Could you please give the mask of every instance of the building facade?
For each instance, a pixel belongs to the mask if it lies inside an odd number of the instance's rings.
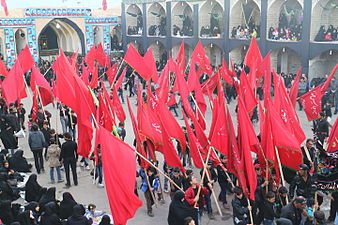
[[[59,49],[63,49],[67,53],[72,53],[77,52],[83,55],[95,44],[102,43],[103,48],[108,55],[113,50],[120,49],[121,36],[120,16],[111,16],[117,14],[112,11],[93,10],[84,8],[28,8],[24,9],[19,9],[11,10],[8,17],[0,14],[0,52],[5,62],[10,65],[14,63],[17,56],[27,44],[37,62],[40,57],[50,57],[58,55]]]
[[[206,48],[207,53],[212,65],[220,65],[223,58],[234,63],[241,63],[248,48],[251,37],[256,36],[262,53],[265,56],[270,51],[272,65],[278,72],[291,73],[296,73],[301,65],[303,69],[303,73],[308,74],[309,78],[321,77],[330,72],[334,65],[338,63],[338,40],[337,36],[338,16],[338,0],[206,0],[202,1],[190,0],[183,1],[179,0],[166,1],[162,0],[123,0],[121,18],[123,47],[126,49],[129,44],[136,46],[141,52],[153,47],[154,56],[158,61],[166,54],[175,57],[183,39],[185,43],[186,58],[190,56],[199,39]]]

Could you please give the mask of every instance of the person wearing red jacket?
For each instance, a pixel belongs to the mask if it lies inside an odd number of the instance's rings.
[[[194,176],[190,176],[187,181],[190,185],[190,187],[186,190],[185,194],[185,198],[186,200],[190,205],[198,210],[197,217],[198,219],[197,224],[201,224],[201,218],[205,204],[205,200],[204,196],[208,194],[208,189],[202,185],[200,190],[199,195],[197,195],[200,187],[200,185],[197,181],[196,177]]]

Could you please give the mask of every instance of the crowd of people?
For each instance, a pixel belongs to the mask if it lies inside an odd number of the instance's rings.
[[[259,38],[260,36],[260,26],[256,25],[245,26],[239,25],[240,26],[234,27],[232,29],[231,34],[231,38],[236,39],[250,39],[256,37],[254,38]]]
[[[314,40],[319,42],[323,42],[336,41],[338,40],[338,35],[337,28],[332,25],[329,25],[327,29],[326,29],[324,25],[322,25],[319,30]]]
[[[183,20],[182,28],[174,24],[173,27],[173,35],[176,36],[193,36],[193,25],[192,18],[189,16],[183,15],[181,19]]]
[[[283,41],[300,41],[302,38],[302,25],[297,25],[293,27],[271,27],[269,28],[268,37],[270,40]]]
[[[158,25],[152,25],[149,27],[148,34],[150,36],[166,36],[166,19],[165,17],[161,17],[160,20],[160,24]]]
[[[219,38],[221,34],[221,30],[220,29],[218,26],[215,26],[212,28],[207,25],[208,26],[202,26],[200,31],[200,35],[202,38],[211,37],[217,37]]]

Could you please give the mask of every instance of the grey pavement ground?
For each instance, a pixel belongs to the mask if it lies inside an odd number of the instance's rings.
[[[98,210],[110,212],[107,196],[104,188],[99,188],[93,184],[93,180],[88,171],[79,166],[78,165],[79,186],[73,186],[69,189],[64,189],[64,183],[58,184],[49,184],[49,169],[45,166],[46,173],[38,175],[38,182],[43,186],[48,187],[55,186],[57,189],[57,198],[61,200],[63,192],[67,191],[71,192],[77,202],[88,205],[90,203],[94,203],[97,207]],[[153,211],[156,216],[152,218],[146,215],[146,211],[145,200],[142,192],[138,190],[139,195],[144,204],[136,213],[135,217],[128,221],[128,225],[161,224],[167,224],[167,220],[168,210],[170,202],[170,198],[168,194],[164,194],[165,201],[164,205],[157,204],[157,207],[153,206]],[[213,210],[217,220],[209,220],[206,214],[203,218],[203,224],[217,225],[220,224],[233,224],[231,215],[233,210],[229,209],[226,210],[221,206],[223,213],[225,217],[224,220],[218,215],[214,200],[212,200],[213,204]],[[307,137],[312,137],[311,127],[312,123],[307,121],[304,111],[298,111],[298,103],[297,105],[297,113],[300,119],[302,127]],[[132,146],[134,136],[130,119],[126,104],[123,104],[127,117],[125,125],[127,133],[125,141]],[[61,125],[58,118],[59,118],[57,111],[51,104],[45,108],[53,114],[51,123],[52,128],[56,128],[59,133],[61,133]],[[33,156],[28,146],[27,137],[19,139],[19,146],[24,152],[25,157],[33,164]],[[229,107],[235,124],[236,122],[234,108],[235,110],[236,101],[232,101]],[[27,97],[23,102],[27,111],[31,110],[31,98]],[[206,116],[207,125],[211,123],[211,112],[209,108],[207,109]],[[136,112],[136,99],[134,96],[131,100],[135,114]],[[182,125],[185,123],[181,119],[183,113],[179,112],[178,122]],[[218,197],[219,189],[218,183],[215,187],[216,196]],[[323,208],[328,209],[328,201],[326,198]],[[163,157],[159,154],[157,154],[160,162],[163,162]],[[231,202],[232,196],[228,196],[228,202]],[[335,121],[336,117],[335,115],[331,123]],[[122,177],[124,171],[120,171]],[[195,170],[195,174],[197,174],[198,170]],[[258,128],[257,123],[254,127]],[[35,172],[34,165],[33,167],[33,172]],[[140,179],[138,179],[138,183],[140,184]],[[162,168],[162,164],[160,164],[160,168]]]

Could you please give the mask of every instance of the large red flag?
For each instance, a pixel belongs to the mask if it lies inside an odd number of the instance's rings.
[[[121,86],[127,70],[127,68],[125,67],[117,81],[115,85],[115,89],[118,90]]]
[[[331,73],[323,85],[321,85],[313,89],[300,97],[301,103],[303,105],[304,109],[305,112],[309,121],[317,119],[320,117],[321,107],[321,100],[327,89],[330,83],[332,78],[335,74],[337,69],[338,69],[338,63],[333,69]]]
[[[152,79],[152,74],[148,67],[146,61],[145,63],[144,59],[133,46],[134,45],[129,45],[129,47],[125,55],[124,59],[138,74],[146,80],[149,80],[151,77]]]
[[[2,60],[0,58],[0,76],[7,76],[8,72],[8,71],[5,66]]]
[[[153,53],[151,48],[149,48],[147,52],[145,54],[143,59],[146,64],[143,65],[146,66],[149,68],[149,73],[151,73],[151,78],[155,84],[156,83],[158,82],[158,74],[156,64]]]
[[[254,129],[251,122],[241,96],[239,96],[238,98],[237,121],[238,119],[238,143],[239,149],[241,153],[241,161],[243,162],[245,170],[244,170],[247,183],[249,186],[249,195],[247,195],[251,200],[255,200],[255,191],[257,187],[257,179],[252,157],[250,149],[259,144],[256,134],[255,136]]]
[[[194,164],[197,168],[204,168],[203,162],[204,158],[202,156],[202,152],[204,152],[204,150],[200,143],[193,132],[189,124],[188,120],[185,115],[186,114],[183,114],[185,122],[188,135],[189,143],[190,154],[193,160]]]
[[[115,78],[117,74],[117,68],[118,64],[117,63],[112,66],[110,67],[109,68],[106,72],[108,79],[108,83],[109,81],[110,86],[112,86],[112,84],[115,80]]]
[[[43,76],[38,69],[34,66],[32,69],[31,77],[30,81],[30,85],[33,92],[35,92],[37,87],[39,88],[42,104],[45,106],[53,102],[53,97],[52,90],[48,82]]]
[[[97,87],[98,87],[98,65],[96,65],[95,67],[94,65],[94,69],[91,72],[92,76],[91,78],[90,85],[89,85],[91,89],[93,89]]]
[[[35,62],[33,56],[32,57],[29,47],[28,49],[28,45],[26,45],[26,46],[20,53],[17,60],[21,62],[20,63],[23,73],[25,73],[32,68],[35,64]]]
[[[225,82],[231,86],[233,86],[233,76],[231,75],[231,71],[229,71],[229,69],[227,65],[225,60],[223,58],[222,62],[222,66],[220,70],[221,74],[222,77]]]
[[[2,90],[7,103],[8,104],[18,101],[23,98],[27,97],[25,90],[25,87],[24,74],[21,68],[20,62],[19,58],[14,65],[14,66],[8,74],[8,76],[6,77],[2,83]]]
[[[169,81],[170,83],[169,74],[169,62],[168,62],[162,71],[162,72],[159,78],[158,83],[159,86],[156,90],[156,94],[160,102],[162,102],[166,103],[168,100],[169,90],[170,86]]]
[[[5,12],[5,15],[8,16],[9,14],[7,6],[6,0],[1,0],[1,5],[3,8]]]
[[[176,62],[178,66],[181,71],[185,71],[185,54],[184,41],[182,41],[180,47],[180,48],[175,59]]]
[[[207,95],[209,95],[209,93],[213,93],[214,91],[214,90],[218,84],[219,77],[219,73],[218,70],[215,74],[203,83],[201,84],[202,92]]]
[[[124,122],[126,118],[126,116],[121,103],[116,91],[116,88],[113,88],[112,91],[112,105],[111,103],[112,109],[116,115],[120,122]]]
[[[94,69],[94,62],[96,55],[96,49],[95,45],[93,45],[84,58],[84,60],[89,68],[92,70]]]
[[[199,66],[202,71],[206,73],[210,76],[212,75],[213,71],[212,72],[212,67],[210,66],[210,62],[208,58],[200,41],[199,41],[196,46],[193,53],[192,52],[191,61],[193,61]]]
[[[185,172],[185,168],[182,165],[179,157],[171,139],[166,131],[166,130],[163,129],[163,145],[159,145],[159,151],[161,151],[163,153],[166,164],[172,167],[177,167],[181,169],[181,171]]]
[[[112,215],[114,220],[114,224],[119,225],[126,225],[128,219],[132,218],[135,214],[137,209],[142,205],[142,201],[136,196],[134,192],[136,180],[135,173],[136,175],[136,163],[134,150],[128,145],[119,139],[115,137],[107,130],[100,127],[97,132],[99,132],[99,143],[101,144],[102,160],[106,190]],[[122,177],[120,171],[124,172]]]
[[[299,83],[301,75],[302,67],[300,67],[294,80],[289,94],[291,102],[294,108],[296,105],[298,93]]]
[[[243,96],[244,102],[246,107],[245,108],[250,112],[255,108],[258,103],[253,92],[253,90],[249,83],[247,79],[246,72],[245,74],[244,68],[241,73],[240,80],[240,84],[237,88],[241,90],[239,92],[243,94]]]
[[[95,54],[97,62],[103,67],[106,67],[107,66],[107,62],[106,58],[107,58],[102,46],[102,43],[101,43],[97,46],[96,50],[96,54]]]
[[[89,67],[84,67],[86,66],[82,65],[82,73],[81,78],[87,87],[88,85],[89,87],[89,76],[90,74]]]
[[[250,46],[247,52],[246,56],[244,60],[244,64],[250,68],[250,71],[248,79],[251,87],[255,87],[257,74],[257,70],[258,70],[260,66],[262,61],[262,57],[256,38],[253,38],[251,41]]]
[[[113,119],[111,114],[106,103],[105,102],[102,96],[103,95],[98,95],[99,105],[97,109],[97,122],[102,126],[109,131],[112,131],[113,125]]]
[[[327,143],[327,152],[337,152],[338,148],[338,128],[337,130],[338,124],[338,120],[336,119],[334,124],[330,132],[330,134]]]

